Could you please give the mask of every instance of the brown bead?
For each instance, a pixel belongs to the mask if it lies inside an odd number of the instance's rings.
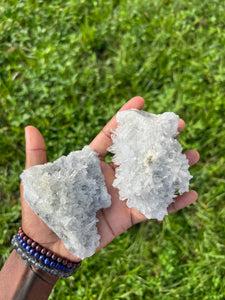
[[[52,253],[51,251],[47,251],[46,255],[47,257],[51,257]]]
[[[57,255],[53,253],[51,257],[52,260],[56,260],[57,259]]]
[[[23,232],[19,234],[20,238],[23,238],[25,235]]]
[[[32,239],[28,239],[27,242],[28,245],[31,245],[33,241]]]
[[[77,268],[77,264],[76,263],[72,263],[72,269],[73,269]]]
[[[71,268],[72,267],[72,263],[70,262],[68,262],[66,267],[69,268]]]
[[[23,240],[25,243],[28,239],[28,237],[26,236],[25,237],[24,235]]]
[[[58,257],[57,260],[58,263],[61,263],[62,262],[62,258]]]
[[[47,249],[46,248],[42,248],[41,253],[41,254],[45,255],[47,253]]]
[[[38,253],[39,252],[42,250],[42,247],[39,245],[37,245],[35,249]]]
[[[34,248],[37,246],[37,243],[33,241],[31,244],[31,247]]]
[[[65,259],[63,259],[62,262],[62,263],[64,266],[69,262]]]

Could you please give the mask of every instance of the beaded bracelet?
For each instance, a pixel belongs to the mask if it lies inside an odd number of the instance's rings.
[[[18,233],[14,235],[11,241],[13,247],[22,258],[22,259],[26,261],[28,265],[34,265],[35,269],[43,271],[51,274],[52,275],[57,276],[61,278],[64,277],[68,277],[72,275],[75,271],[75,270],[81,266],[81,262],[75,263],[73,262],[58,256],[34,241],[27,236],[23,231],[20,226]]]

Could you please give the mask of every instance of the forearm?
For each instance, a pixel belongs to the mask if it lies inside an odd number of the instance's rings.
[[[23,300],[47,299],[51,292],[58,278],[49,274],[36,270],[30,266],[26,266],[21,258],[21,256],[17,254],[14,249],[11,254],[2,269],[0,273],[0,300],[6,299]]]

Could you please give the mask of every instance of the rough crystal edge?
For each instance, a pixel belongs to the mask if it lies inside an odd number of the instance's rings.
[[[96,224],[98,221],[97,216],[95,219],[95,238],[96,238],[95,242],[95,246],[92,250],[88,251],[87,251],[84,256],[83,253],[73,252],[75,251],[71,250],[71,246],[68,240],[64,238],[64,235],[60,236],[55,230],[54,226],[51,226],[46,218],[37,213],[35,205],[33,205],[33,203],[29,201],[27,201],[26,189],[26,185],[23,185],[24,189],[24,196],[26,200],[26,201],[34,212],[46,223],[48,227],[52,230],[61,238],[65,245],[68,250],[74,255],[82,259],[93,255],[98,247],[100,242],[100,236],[97,231],[97,227]],[[106,197],[108,198],[104,199],[104,203],[103,208],[108,208],[111,204],[111,197],[108,192],[105,183],[103,174],[100,172],[101,176],[101,180],[103,184],[103,188],[105,189],[104,194],[108,196]],[[72,152],[66,156],[62,156],[52,163],[53,162],[49,162],[43,165],[39,165],[42,167],[45,166],[49,166],[51,167],[54,163],[74,154],[75,150],[74,152]],[[98,157],[98,153],[94,151],[91,147],[87,146],[86,146],[82,149],[86,149],[86,152],[88,152],[87,149],[91,149],[92,155],[94,154],[94,155],[99,162],[99,168],[101,172],[100,161]],[[40,167],[38,166],[34,166],[29,169],[25,170],[24,170],[20,176],[21,180],[23,181],[30,169],[35,170],[33,169]]]
[[[174,202],[175,194],[169,203],[167,203],[164,207],[161,207],[161,212],[151,211],[145,213],[141,210],[139,205],[134,203],[127,195],[126,191],[121,191],[122,179],[120,178],[121,174],[121,166],[124,162],[120,160],[121,158],[119,153],[117,142],[121,133],[121,128],[128,120],[132,122],[132,118],[136,118],[133,113],[143,116],[147,118],[159,118],[165,116],[169,118],[168,124],[169,122],[168,128],[165,129],[165,136],[168,131],[172,132],[171,137],[175,138],[178,133],[179,116],[171,112],[167,112],[163,114],[156,115],[146,112],[133,109],[128,110],[117,113],[117,118],[118,126],[116,130],[112,131],[112,137],[113,143],[107,150],[114,154],[112,160],[115,164],[120,166],[116,170],[116,177],[113,183],[114,187],[119,189],[119,195],[121,200],[127,200],[127,206],[132,207],[136,209],[145,215],[148,219],[156,218],[159,220],[163,220],[163,216],[167,215],[167,208],[170,203]],[[187,165],[186,167],[187,171],[187,180],[188,182],[184,188],[180,190],[180,195],[189,190],[189,182],[192,177],[187,169],[189,168],[188,161],[185,155],[181,153],[180,157],[183,156],[183,163]],[[180,149],[182,152],[182,148],[180,145]],[[125,139],[123,136],[123,142]]]

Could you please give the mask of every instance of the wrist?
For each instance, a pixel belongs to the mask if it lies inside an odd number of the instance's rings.
[[[59,278],[59,277],[52,275],[46,272],[44,272],[35,268],[34,265],[31,265],[27,267],[31,268],[30,269],[35,275],[37,277],[44,282],[53,288],[55,284]]]
[[[42,224],[43,222],[38,223],[30,224],[30,222],[24,222],[23,220],[22,224],[22,228],[25,235],[29,236],[29,240],[30,239],[34,241],[38,244],[54,253],[58,256],[62,257],[67,260],[76,263],[82,262],[80,258],[72,254],[65,246],[65,245],[61,239],[52,231],[48,228],[46,224]]]
[[[14,250],[13,250],[2,269],[0,273],[0,283],[1,299],[25,299],[30,300],[43,299],[47,299],[51,292],[54,286],[58,279],[57,277],[43,272],[32,269],[30,266],[26,265],[20,255]]]
[[[23,231],[20,226],[18,233],[12,237],[12,243],[13,246],[16,250],[19,255],[21,255],[22,259],[26,261],[27,264],[34,267],[34,269],[42,271],[58,277],[67,277],[72,275],[78,267],[82,264],[79,262],[68,261],[68,260],[62,257],[58,256],[54,253],[36,242],[28,237]]]

